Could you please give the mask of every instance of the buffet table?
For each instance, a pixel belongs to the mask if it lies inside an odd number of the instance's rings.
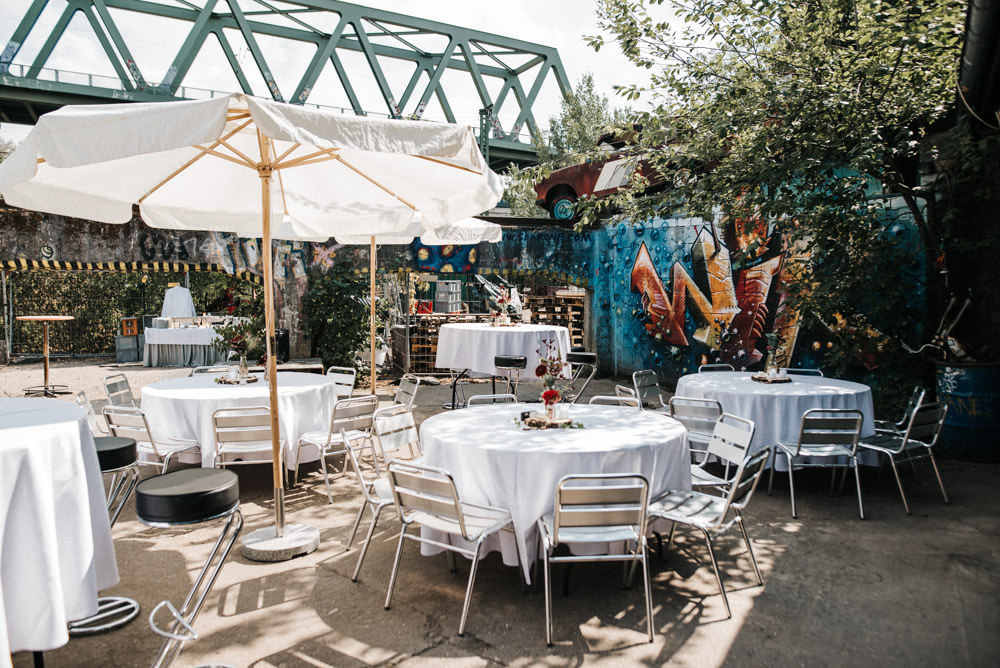
[[[567,474],[640,473],[646,477],[653,497],[668,489],[690,489],[691,479],[687,433],[682,424],[664,414],[616,406],[570,405],[569,417],[585,427],[574,429],[525,430],[514,420],[524,411],[543,409],[541,404],[486,404],[462,410],[440,413],[423,421],[420,431],[425,463],[449,470],[464,501],[501,507],[510,510],[515,528],[514,538],[504,531],[484,542],[484,552],[501,550],[505,565],[517,565],[519,553],[526,580],[537,551],[536,520],[553,510],[557,482]],[[432,554],[434,549],[424,545],[424,554]]]
[[[218,337],[215,329],[209,325],[201,327],[144,328],[144,346],[143,365],[150,367],[179,366],[206,366],[224,360],[224,354],[215,349],[211,343]]]
[[[9,652],[51,650],[68,642],[67,623],[96,614],[98,591],[115,585],[119,581],[102,479],[93,438],[84,410],[69,402],[39,398],[0,398],[0,666],[9,665]]]

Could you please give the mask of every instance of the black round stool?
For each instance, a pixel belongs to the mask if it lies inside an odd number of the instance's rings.
[[[139,483],[136,492],[136,508],[139,521],[151,527],[164,528],[201,523],[221,518],[229,518],[179,611],[169,600],[161,601],[149,614],[150,629],[166,638],[153,664],[154,668],[170,665],[186,641],[199,638],[192,626],[242,528],[243,518],[239,508],[239,488],[237,475],[231,471],[223,469],[190,468],[176,471],[148,478]],[[155,617],[164,606],[174,619],[168,630],[158,627]]]
[[[503,371],[507,372],[507,393],[517,395],[518,375],[519,371],[526,368],[528,359],[524,356],[504,355],[498,355],[494,357],[494,366],[498,372]],[[492,379],[492,393],[496,395],[496,374]],[[513,385],[513,391],[510,389]]]
[[[570,403],[575,403],[585,390],[590,381],[596,374],[598,366],[598,354],[577,350],[566,354],[566,360],[572,371],[572,377],[568,391],[564,395],[564,399]]]
[[[136,487],[138,480],[137,444],[134,439],[122,437],[94,437],[101,474],[112,476],[107,495],[107,507],[110,517],[110,525],[113,527],[128,499]],[[108,596],[98,598],[98,611],[94,616],[68,623],[68,631],[71,636],[85,636],[107,632],[121,627],[135,619],[140,609],[138,602],[130,598],[118,596]]]

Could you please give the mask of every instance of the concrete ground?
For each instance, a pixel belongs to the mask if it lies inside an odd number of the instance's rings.
[[[843,495],[829,497],[827,474],[796,476],[800,519],[790,517],[787,478],[778,477],[772,497],[763,488],[749,507],[748,522],[765,583],[758,587],[738,531],[717,540],[717,551],[734,618],[726,619],[701,536],[682,531],[668,559],[651,558],[656,637],[647,644],[641,585],[622,590],[618,565],[578,565],[571,571],[568,597],[560,591],[564,568],[555,568],[555,646],[544,643],[544,602],[541,588],[522,588],[517,569],[503,566],[495,553],[480,566],[465,637],[456,635],[469,562],[450,572],[447,556],[421,557],[415,544],[407,543],[391,611],[382,609],[399,523],[385,512],[358,583],[350,581],[358,549],[344,549],[360,497],[355,478],[345,476],[334,481],[334,504],[327,504],[318,465],[303,467],[303,481],[285,498],[289,521],[319,528],[322,542],[315,553],[282,563],[252,563],[234,551],[195,625],[201,638],[187,643],[175,664],[303,668],[321,666],[699,666],[1000,666],[1000,511],[996,491],[998,466],[944,460],[940,465],[952,504],[945,506],[928,467],[903,471],[914,515],[905,515],[890,473],[864,469],[863,482],[867,520],[860,521],[850,483]],[[72,639],[65,647],[44,653],[47,666],[148,666],[161,643],[145,623],[148,612],[165,597],[179,605],[221,528],[213,523],[190,530],[156,530],[138,524],[133,508],[127,508],[113,530],[122,583],[105,593],[135,597],[144,609],[137,621],[108,635]],[[136,389],[161,377],[187,374],[187,370],[79,362],[54,362],[51,378],[98,399],[100,378],[121,369]],[[247,532],[274,522],[269,467],[238,467]],[[40,383],[40,364],[0,366],[0,396],[19,396],[21,387]],[[419,388],[416,413],[418,420],[437,412],[451,394],[447,383]],[[586,394],[610,393],[614,379],[594,381]],[[30,654],[14,655],[14,666],[31,666]],[[387,383],[378,393],[388,400],[393,388]],[[533,396],[533,388],[522,386],[522,398]],[[475,392],[488,392],[487,384],[476,384]]]

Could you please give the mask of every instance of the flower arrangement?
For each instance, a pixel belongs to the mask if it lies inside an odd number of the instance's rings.
[[[561,393],[555,386],[556,379],[562,374],[565,364],[561,357],[558,345],[554,339],[543,339],[541,348],[537,351],[540,359],[534,375],[542,380],[544,388],[540,398],[548,410],[561,400]]]
[[[500,288],[499,294],[495,297],[494,301],[497,308],[491,311],[491,315],[494,325],[504,325],[509,324],[509,312],[512,302],[510,293],[507,288]]]
[[[780,366],[779,361],[779,348],[783,342],[783,338],[780,331],[775,330],[765,334],[766,345],[765,349],[767,353],[766,367],[775,367]]]

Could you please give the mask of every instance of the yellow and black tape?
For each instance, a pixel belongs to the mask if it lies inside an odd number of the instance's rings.
[[[16,260],[0,260],[0,268],[13,271],[95,271],[167,273],[200,272],[230,273],[221,265],[211,263],[157,262],[91,262],[44,260],[30,260],[22,257]],[[241,271],[231,275],[246,281],[262,285],[262,276],[246,271]]]

